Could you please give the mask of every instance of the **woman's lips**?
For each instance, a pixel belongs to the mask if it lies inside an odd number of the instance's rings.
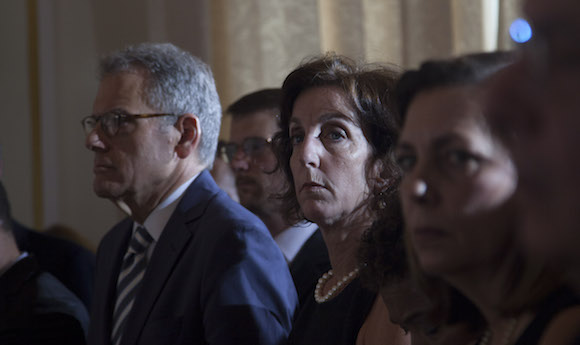
[[[415,240],[415,242],[426,243],[439,240],[448,236],[448,232],[441,228],[434,227],[428,226],[421,226],[419,227],[414,227],[412,231],[413,236]]]
[[[302,185],[300,191],[316,191],[326,188],[322,185],[314,182],[307,182],[303,184]]]

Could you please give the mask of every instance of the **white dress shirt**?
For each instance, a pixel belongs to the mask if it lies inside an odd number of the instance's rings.
[[[293,261],[295,257],[304,244],[318,228],[316,224],[308,222],[301,222],[283,231],[274,237],[275,242],[277,243],[286,259],[289,264]]]
[[[136,222],[133,223],[133,234],[139,226],[144,226],[153,239],[153,241],[149,247],[147,253],[147,258],[150,259],[156,244],[169,219],[173,213],[186,190],[190,185],[200,174],[197,174],[184,183],[179,187],[155,208],[145,220],[144,224],[140,224]]]

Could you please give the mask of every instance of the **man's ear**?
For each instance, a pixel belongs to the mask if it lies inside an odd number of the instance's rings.
[[[187,158],[196,150],[200,143],[201,137],[201,130],[198,117],[192,114],[185,114],[180,116],[175,125],[180,134],[180,138],[175,147],[175,151],[180,159]]]

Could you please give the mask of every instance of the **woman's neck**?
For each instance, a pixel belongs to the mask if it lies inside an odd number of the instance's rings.
[[[468,298],[478,309],[487,323],[487,327],[490,338],[489,345],[497,345],[512,344],[518,336],[522,332],[532,319],[533,315],[529,313],[523,313],[519,315],[511,316],[507,316],[499,309],[504,292],[505,287],[509,279],[513,279],[512,273],[509,269],[511,262],[497,266],[488,266],[477,269],[473,269],[468,272],[459,273],[445,277],[446,280]]]
[[[346,275],[357,267],[357,254],[362,234],[370,225],[368,222],[360,222],[356,223],[325,226],[319,226],[327,248],[332,269],[335,277],[340,278]]]

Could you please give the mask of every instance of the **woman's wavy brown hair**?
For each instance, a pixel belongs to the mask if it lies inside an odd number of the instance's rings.
[[[400,171],[394,159],[394,150],[399,134],[399,118],[395,101],[394,90],[399,74],[399,69],[393,66],[358,63],[346,57],[330,53],[305,61],[287,76],[283,84],[280,119],[280,130],[274,138],[274,150],[278,159],[278,165],[287,177],[287,187],[280,197],[286,202],[286,218],[293,223],[305,218],[296,197],[294,181],[290,165],[290,159],[293,149],[289,136],[289,125],[295,101],[301,93],[309,89],[319,87],[336,87],[344,91],[348,103],[356,112],[358,122],[372,150],[371,156],[367,162],[365,170],[370,192],[367,202],[374,204],[379,203],[374,196],[382,196],[393,193],[400,179]],[[375,166],[377,162],[381,163],[380,176],[376,176]]]

